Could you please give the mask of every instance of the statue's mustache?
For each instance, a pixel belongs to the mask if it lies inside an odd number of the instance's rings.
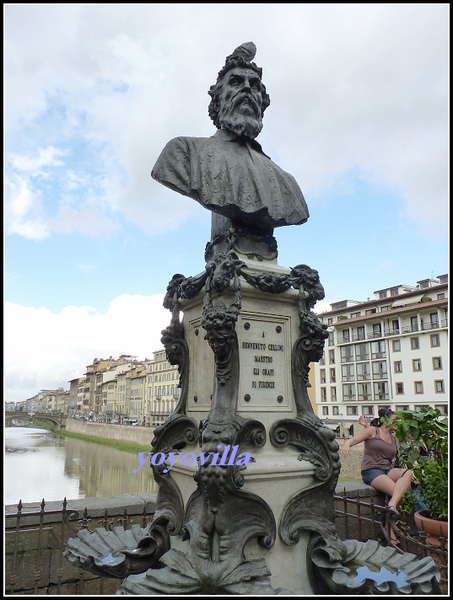
[[[260,109],[252,94],[247,92],[240,92],[232,99],[232,107],[235,108],[246,102],[248,104],[253,108],[254,112],[258,115],[260,114]]]

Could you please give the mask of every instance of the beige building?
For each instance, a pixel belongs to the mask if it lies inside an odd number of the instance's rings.
[[[82,406],[82,399],[80,395],[81,390],[81,386],[86,378],[79,377],[70,381],[68,410],[67,413],[68,415],[73,416],[81,414]]]
[[[379,408],[388,407],[394,410],[419,410],[426,406],[435,406],[444,414],[448,414],[448,275],[443,275],[435,279],[420,280],[416,286],[399,285],[376,291],[374,299],[361,302],[346,300],[330,304],[332,309],[317,316],[328,326],[329,337],[326,341],[323,358],[315,367],[315,387],[319,418],[323,419],[336,420],[342,427],[341,431],[348,432],[362,414],[370,418],[377,416]]]
[[[129,393],[129,418],[136,421],[139,425],[146,425],[146,411],[147,381],[149,373],[148,367],[143,365],[139,365],[128,374],[130,392]]]
[[[157,426],[163,423],[175,408],[180,396],[179,379],[178,367],[169,363],[166,357],[165,350],[154,352],[154,358],[150,366],[150,372],[148,377],[147,392],[146,422],[153,426]]]

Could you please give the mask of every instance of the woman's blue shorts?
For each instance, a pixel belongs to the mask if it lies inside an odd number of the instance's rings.
[[[363,482],[368,485],[371,485],[372,481],[378,476],[383,474],[387,475],[391,469],[392,468],[386,469],[372,468],[361,472]]]

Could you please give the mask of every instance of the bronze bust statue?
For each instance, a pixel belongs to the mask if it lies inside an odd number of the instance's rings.
[[[274,227],[305,223],[310,215],[303,194],[294,178],[274,163],[264,152],[255,139],[261,130],[264,111],[271,102],[261,79],[262,71],[252,60],[256,51],[255,45],[250,42],[240,46],[227,58],[224,66],[218,75],[217,81],[208,92],[211,98],[208,112],[218,131],[210,138],[180,137],[173,139],[165,146],[152,171],[152,177],[164,185],[197,201],[213,213],[212,224],[212,239],[232,228],[258,237],[271,238]]]

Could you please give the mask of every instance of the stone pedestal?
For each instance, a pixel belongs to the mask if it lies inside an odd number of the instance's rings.
[[[242,489],[257,495],[266,501],[275,516],[277,521],[287,500],[297,492],[308,487],[314,483],[314,467],[309,462],[298,460],[298,452],[290,449],[282,450],[272,449],[266,450],[253,451],[254,462],[249,465],[244,473],[245,482]],[[264,558],[272,575],[270,580],[272,588],[289,590],[296,594],[310,595],[314,593],[307,575],[306,558],[309,534],[305,533],[301,535],[298,545],[287,546],[278,536],[271,550],[263,549],[254,539],[247,543],[244,549],[245,560]],[[172,476],[183,494],[185,504],[197,487],[194,479],[197,469],[195,464],[185,467],[178,463],[172,468]],[[171,537],[171,547],[186,553],[190,542],[181,540],[181,536]]]
[[[241,308],[237,318],[236,328],[239,353],[239,372],[237,414],[245,418],[259,418],[268,429],[277,418],[294,418],[297,414],[291,377],[291,363],[292,349],[299,335],[298,291],[291,288],[280,294],[267,293],[255,288],[245,281],[241,281]],[[206,331],[201,327],[204,294],[200,293],[195,299],[182,301],[184,330],[189,350],[190,361],[187,415],[198,421],[206,418],[211,410],[215,376],[215,363],[213,351],[205,337]],[[289,278],[290,270],[265,262],[249,260],[239,255],[246,265],[245,272],[272,276],[276,273]],[[227,306],[234,301],[231,292],[221,296]]]
[[[392,582],[379,583],[368,577],[363,584],[354,581],[357,565],[364,565],[371,574],[385,564],[394,571],[406,566],[412,582],[404,587],[405,593],[426,594],[438,591],[438,572],[432,560],[416,561],[413,555],[400,556],[392,547],[383,549],[373,540],[363,543],[352,540],[340,541],[334,525],[334,492],[340,468],[337,444],[334,433],[315,416],[307,394],[309,364],[321,358],[327,332],[311,309],[324,294],[316,272],[304,265],[285,270],[271,261],[256,262],[230,251],[213,255],[204,272],[195,277],[174,276],[167,289],[164,305],[172,311],[171,323],[161,336],[170,362],[180,367],[181,394],[177,407],[164,424],[155,430],[151,463],[158,488],[154,521],[140,531],[100,533],[94,537],[81,531],[66,553],[72,562],[93,572],[124,578],[118,594],[159,595],[302,595],[399,593],[399,588]]]
[[[277,296],[259,290],[244,281],[241,286],[242,306],[236,324],[239,350],[239,371],[237,415],[247,420],[256,419],[265,426],[267,442],[262,449],[244,445],[241,450],[250,452],[253,460],[243,472],[244,483],[241,489],[254,494],[266,501],[277,521],[286,502],[291,496],[315,482],[313,464],[299,460],[300,452],[293,448],[275,448],[268,442],[271,425],[284,418],[294,419],[297,414],[291,375],[291,363],[292,349],[299,335],[298,292],[291,288]],[[186,414],[197,423],[207,419],[211,409],[215,377],[215,365],[214,354],[205,337],[205,331],[202,327],[203,295],[201,291],[196,298],[182,302],[184,331],[189,350],[190,361],[187,406]],[[278,537],[270,550],[262,549],[254,538],[243,548],[246,560],[264,558],[272,574],[271,587],[289,589],[298,594],[313,594],[309,580],[303,576],[308,535],[304,535],[297,545],[287,546]],[[178,461],[172,469],[172,477],[181,491],[185,505],[197,488],[195,480],[198,464],[184,466]],[[249,272],[271,275],[275,273],[289,277],[291,271],[267,262],[252,261],[239,254]],[[172,538],[172,547],[187,553],[188,541],[183,542],[179,535]],[[202,447],[198,444],[189,450],[199,455]],[[225,304],[233,302],[232,294],[225,294]]]
[[[162,502],[158,500],[157,517],[171,518],[171,550],[186,558],[202,580],[204,588],[222,589],[247,594],[259,580],[260,593],[274,593],[280,589],[296,594],[313,594],[305,565],[310,532],[333,529],[333,492],[330,499],[326,493],[332,491],[339,471],[337,448],[332,431],[323,427],[313,412],[307,392],[309,362],[320,359],[326,332],[310,309],[324,295],[316,272],[302,264],[291,270],[278,266],[275,261],[259,261],[231,252],[215,254],[204,272],[193,278],[174,277],[168,288],[165,304],[173,313],[172,323],[162,335],[169,360],[180,365],[182,384],[181,399],[175,412],[157,434],[152,444],[156,453],[176,448],[187,455],[164,474],[163,467],[155,467],[155,476],[161,487]],[[228,580],[233,587],[221,586],[225,571],[230,573]],[[217,453],[217,459],[206,461],[200,457]],[[307,504],[302,512],[298,508],[301,503]],[[301,526],[311,521],[307,531]],[[182,510],[184,518],[175,517]]]

